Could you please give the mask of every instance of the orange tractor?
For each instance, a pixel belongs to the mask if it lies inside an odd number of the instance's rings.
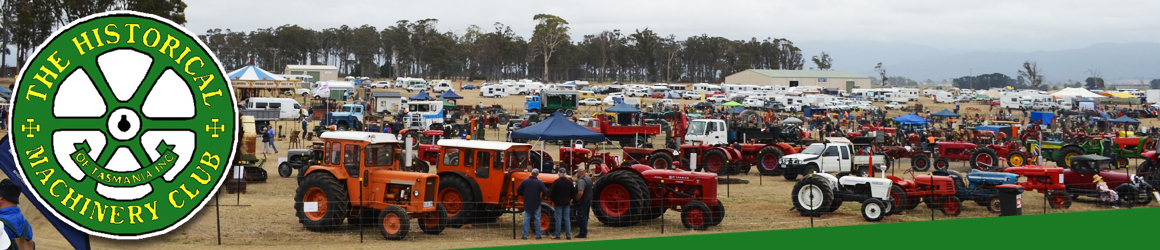
[[[345,220],[354,223],[375,225],[387,240],[402,240],[410,230],[411,217],[417,217],[420,230],[428,234],[440,234],[448,224],[449,220],[446,207],[436,201],[436,189],[440,184],[440,177],[434,174],[401,171],[402,144],[394,135],[381,133],[342,131],[322,133],[324,146],[321,164],[307,167],[303,178],[296,192],[294,205],[299,221],[310,231],[331,231],[339,228]]]

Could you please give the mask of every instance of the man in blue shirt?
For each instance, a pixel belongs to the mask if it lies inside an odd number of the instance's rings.
[[[8,239],[15,242],[16,237],[32,243],[33,234],[30,225],[22,214],[18,204],[22,188],[10,179],[5,179],[0,182],[0,222],[3,222],[4,229]]]
[[[308,126],[308,118],[306,117],[305,116],[302,120],[301,124],[302,128],[302,133],[301,138],[304,139],[306,138],[306,134],[308,130],[307,128]]]
[[[542,239],[540,208],[541,202],[541,198],[545,194],[549,192],[549,190],[542,181],[538,179],[539,169],[531,169],[531,177],[522,181],[517,188],[517,193],[523,195],[524,200],[524,218],[522,235],[522,239],[527,239],[529,226],[533,226],[536,235],[536,239]],[[532,223],[534,217],[534,224]]]

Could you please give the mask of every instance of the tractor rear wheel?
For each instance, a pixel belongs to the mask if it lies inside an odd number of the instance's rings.
[[[671,169],[672,167],[673,158],[672,155],[662,151],[663,152],[656,152],[652,154],[648,158],[651,166],[655,169]]]
[[[726,174],[729,165],[727,156],[724,150],[718,149],[712,149],[707,152],[705,156],[705,168],[706,172],[717,173],[720,175]]]
[[[284,178],[288,177],[293,173],[293,169],[290,167],[288,162],[284,162],[278,165],[278,172],[279,176]]]
[[[957,196],[943,196],[941,207],[941,210],[944,215],[958,216],[961,212],[962,202]]]
[[[936,171],[947,171],[949,168],[949,160],[946,158],[937,158],[934,163],[934,167]]]
[[[1013,167],[1017,167],[1022,166],[1028,163],[1026,160],[1027,160],[1026,155],[1022,152],[1018,151],[1014,151],[1010,153],[1009,153],[1007,157],[1008,161],[1008,166]]]
[[[981,147],[976,150],[969,159],[969,163],[972,168],[984,171],[995,168],[1000,168],[997,155],[995,151],[989,148]]]
[[[430,170],[427,162],[415,159],[412,161],[414,161],[411,166],[411,171],[421,173],[429,173]]]
[[[440,203],[436,203],[436,211],[427,213],[423,215],[418,220],[420,228],[424,233],[438,235],[445,229],[448,224],[449,220],[445,206]]]
[[[710,207],[712,214],[712,218],[711,222],[708,226],[716,226],[720,225],[723,220],[726,211],[722,201],[718,200],[716,205]]]
[[[794,206],[802,216],[819,216],[824,212],[828,211],[834,199],[833,190],[828,186],[827,181],[822,177],[817,176],[813,177],[807,177],[799,181],[794,187],[791,193],[791,199]]]
[[[886,206],[883,202],[876,198],[869,198],[863,202],[861,213],[863,217],[866,221],[874,222],[881,221],[887,214]]]
[[[678,160],[680,164],[680,169],[687,171],[691,171],[691,169],[690,160],[687,158],[681,158]]]
[[[1066,190],[1055,190],[1050,192],[1048,196],[1049,201],[1049,205],[1053,208],[1069,208],[1073,201],[1071,197]]]
[[[477,204],[474,192],[467,181],[457,176],[441,180],[438,195],[438,203],[444,205],[450,218],[448,224],[453,227],[457,227],[469,223],[476,213],[476,208]]]
[[[418,145],[420,144],[421,135],[416,131],[409,131],[405,133],[401,139],[405,142],[406,137],[407,138],[412,138],[412,148],[414,149],[418,149]]]
[[[775,147],[765,147],[760,150],[757,156],[758,171],[763,175],[773,175],[774,170],[778,167],[779,159],[784,156],[784,153],[779,149]]]
[[[1082,155],[1084,154],[1084,150],[1079,147],[1073,146],[1063,148],[1059,153],[1059,157],[1057,160],[1057,165],[1066,169],[1070,169],[1072,166],[1071,161],[1071,157]]]
[[[682,206],[681,219],[684,226],[689,229],[696,230],[705,230],[714,220],[711,209],[704,203],[700,201],[691,201]]]
[[[929,156],[921,154],[917,154],[912,156],[912,170],[920,172],[927,172],[930,168],[930,160]]]
[[[404,209],[396,205],[389,205],[380,212],[377,225],[384,238],[388,240],[401,240],[406,237],[410,227],[410,219]]]
[[[892,212],[895,213],[901,212],[901,211],[909,206],[907,196],[905,192],[901,187],[896,185],[892,185],[889,191],[890,191],[889,196],[893,204],[892,208]]]
[[[1000,213],[1002,209],[1001,202],[999,198],[997,197],[991,197],[987,205],[988,210],[993,213]]]
[[[349,214],[349,198],[346,187],[331,174],[323,172],[318,172],[307,176],[297,190],[295,197],[295,210],[300,222],[309,230],[318,232],[323,231],[331,231],[340,226]]]
[[[622,227],[634,224],[649,210],[647,200],[649,196],[646,183],[635,174],[628,171],[615,171],[602,177],[595,183],[593,191],[596,198],[593,205],[593,212],[599,221],[607,225],[615,227]]]

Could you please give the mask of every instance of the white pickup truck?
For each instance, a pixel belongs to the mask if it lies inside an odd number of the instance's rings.
[[[826,137],[824,143],[813,143],[799,153],[784,156],[779,161],[778,168],[787,180],[795,180],[799,174],[804,175],[817,172],[831,173],[842,172],[848,172],[860,176],[868,176],[869,171],[879,172],[887,166],[886,157],[880,154],[874,155],[857,155],[858,150],[853,143],[844,137]],[[871,163],[875,166],[881,166],[882,169],[870,169]]]

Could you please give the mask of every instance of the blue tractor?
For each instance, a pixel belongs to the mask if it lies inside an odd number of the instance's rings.
[[[951,170],[946,171],[936,171],[931,173],[936,176],[947,176],[952,178],[956,190],[955,194],[961,200],[973,200],[979,205],[987,207],[992,212],[998,213],[1001,209],[998,197],[998,190],[995,186],[1011,184],[1016,184],[1019,175],[1010,173],[992,172],[973,170],[964,177],[961,173]]]

